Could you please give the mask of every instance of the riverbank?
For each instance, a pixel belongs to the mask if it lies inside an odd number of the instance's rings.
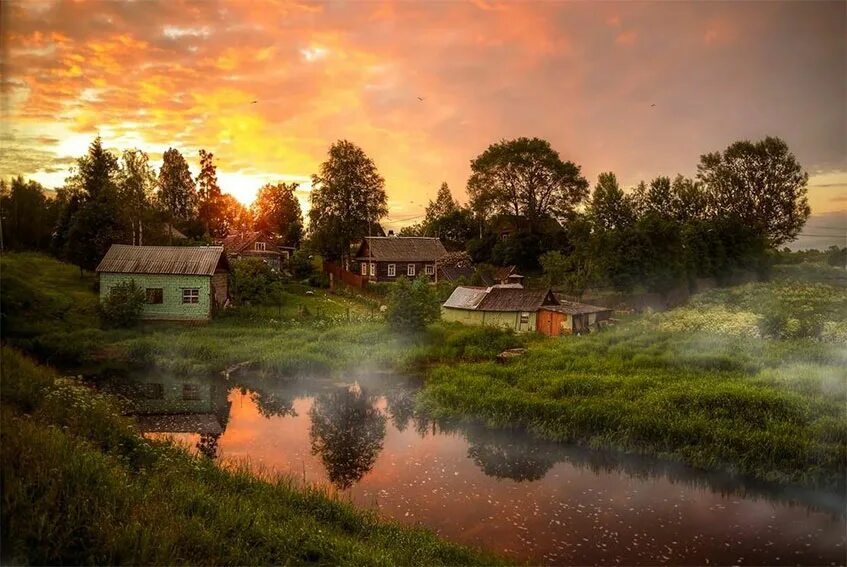
[[[272,564],[307,563],[387,565],[392,564],[444,565],[494,563],[496,558],[445,542],[428,531],[400,526],[359,510],[319,490],[295,486],[290,477],[258,476],[246,470],[225,470],[168,443],[143,439],[119,413],[113,400],[28,359],[16,351],[2,347],[3,391],[0,434],[0,465],[3,479],[2,536],[4,562],[42,564],[65,563],[110,564]]]
[[[329,374],[354,368],[360,372],[426,368],[427,376],[421,403],[436,416],[481,419],[500,426],[522,426],[548,439],[666,458],[707,470],[720,470],[772,483],[843,490],[847,459],[847,389],[842,376],[847,360],[847,297],[842,286],[788,279],[713,291],[696,297],[688,306],[626,322],[599,334],[553,340],[461,325],[433,324],[423,336],[405,337],[389,332],[372,307],[354,297],[292,289],[286,306],[267,308],[237,309],[205,325],[148,324],[134,330],[101,330],[96,319],[96,297],[75,268],[40,255],[7,255],[3,258],[4,292],[13,281],[11,299],[19,298],[8,311],[9,294],[4,294],[4,333],[15,330],[8,342],[62,368],[121,374],[137,368],[200,378],[245,361],[268,376]],[[528,353],[504,365],[494,362],[497,353],[514,346],[529,346]]]

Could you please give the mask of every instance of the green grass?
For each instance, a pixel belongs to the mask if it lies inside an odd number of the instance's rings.
[[[845,290],[817,284],[776,282],[715,291],[699,297],[688,307],[643,318],[601,333],[555,341],[533,341],[528,354],[504,365],[489,362],[456,364],[434,368],[428,376],[422,403],[431,411],[442,416],[473,416],[498,425],[520,424],[547,438],[665,457],[706,469],[726,470],[765,481],[844,488],[847,463],[847,347],[834,336],[786,340],[762,339],[759,325],[764,313],[780,308],[789,317],[807,317],[837,325],[843,324]]]
[[[297,487],[290,478],[267,475],[259,477],[245,469],[226,470],[164,442],[146,440],[138,436],[125,418],[121,417],[113,400],[35,363],[6,346],[2,350],[3,376],[3,403],[0,412],[0,458],[3,500],[1,524],[3,563],[168,564],[273,564],[304,563],[382,565],[406,564],[437,565],[496,563],[496,558],[443,542],[430,532],[385,522],[315,489]]]

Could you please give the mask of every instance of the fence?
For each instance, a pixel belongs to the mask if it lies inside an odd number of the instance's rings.
[[[332,275],[333,279],[343,282],[348,285],[354,286],[360,288],[366,287],[367,282],[367,278],[344,269],[340,266],[333,263],[324,261],[323,266],[324,272]]]

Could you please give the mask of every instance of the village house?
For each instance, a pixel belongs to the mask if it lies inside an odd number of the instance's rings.
[[[278,271],[287,263],[294,251],[294,247],[278,245],[276,237],[257,231],[246,231],[227,236],[221,243],[228,258],[232,262],[241,258],[250,257],[260,258],[272,268]]]
[[[439,238],[387,236],[388,237],[364,237],[354,257],[362,278],[372,282],[385,282],[395,281],[399,277],[417,278],[422,276],[432,281],[437,281],[436,268],[436,261],[447,253]]]
[[[112,287],[123,282],[133,281],[145,292],[145,302],[142,313],[143,319],[174,320],[208,320],[215,309],[223,307],[228,301],[229,265],[222,246],[146,246],[112,245],[96,269],[99,277],[101,302],[106,299]]]
[[[462,286],[457,287],[442,307],[442,319],[472,325],[505,327],[520,333],[536,331],[549,336],[587,332],[598,325],[599,321],[608,319],[612,310],[604,308],[559,300],[550,289],[525,289],[519,284],[506,284],[486,287],[476,287]]]

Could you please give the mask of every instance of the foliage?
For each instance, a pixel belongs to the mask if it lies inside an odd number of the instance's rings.
[[[557,250],[545,252],[539,259],[545,277],[545,281],[548,285],[555,286],[561,285],[565,282],[569,266],[568,258],[563,255]]]
[[[587,209],[594,226],[599,230],[610,230],[627,228],[634,222],[636,210],[632,198],[626,196],[619,186],[615,175],[611,172],[599,174],[597,184],[591,196]]]
[[[316,272],[311,255],[308,250],[301,248],[296,250],[289,259],[288,263],[288,267],[291,272],[293,278],[299,281],[306,279],[313,275]]]
[[[137,149],[123,151],[118,180],[119,196],[124,213],[130,226],[131,240],[132,245],[143,245],[144,225],[149,224],[153,215],[152,198],[157,182],[155,173],[149,163],[149,158],[145,152]]]
[[[169,216],[171,224],[177,220],[189,220],[196,214],[197,200],[196,186],[185,159],[177,149],[169,148],[163,155],[163,163],[159,172],[158,183],[159,187],[158,196],[159,201]]]
[[[111,287],[106,297],[100,305],[100,314],[104,324],[109,327],[131,327],[139,322],[145,302],[145,292],[131,279],[127,282],[121,282]]]
[[[767,137],[757,142],[743,141],[735,142],[722,152],[716,152],[703,155],[698,166],[698,178],[705,186],[711,206],[718,212],[753,228],[774,247],[794,239],[803,227],[810,213],[807,197],[808,174],[800,166],[784,141],[775,137]]]
[[[56,224],[60,209],[56,199],[48,200],[41,185],[33,180],[26,181],[19,176],[11,180],[10,185],[0,179],[0,221],[2,225],[2,244],[5,249],[20,250],[26,249],[43,250],[49,247],[53,228]]]
[[[199,149],[200,163],[200,172],[197,178],[197,199],[198,205],[197,216],[203,224],[205,234],[218,238],[226,236],[225,208],[226,204],[223,199],[223,195],[218,184],[217,173],[213,154],[203,149]]]
[[[562,218],[568,215],[587,195],[588,182],[580,175],[580,167],[569,161],[563,161],[547,140],[535,138],[520,138],[493,144],[471,162],[472,173],[468,183],[468,191],[471,201],[471,207],[487,216],[492,213],[501,213],[524,219],[530,232],[536,231],[544,217]]]
[[[0,458],[3,504],[0,521],[4,556],[10,563],[251,564],[304,564],[421,565],[491,564],[499,560],[440,540],[430,532],[381,520],[374,514],[363,512],[317,488],[303,487],[291,478],[268,473],[256,475],[245,467],[218,468],[213,461],[192,455],[168,442],[141,438],[127,418],[120,417],[117,401],[33,363],[13,350],[3,347],[3,404],[0,413]]]
[[[330,260],[335,260],[349,256],[350,243],[368,234],[375,223],[387,213],[387,199],[384,187],[384,180],[379,174],[373,161],[357,145],[345,140],[339,140],[330,147],[328,159],[321,164],[319,173],[312,176],[313,189],[310,194],[311,208],[309,213],[311,237],[313,244],[320,253]]]
[[[245,257],[231,263],[231,276],[230,297],[238,304],[262,304],[272,302],[279,299],[280,276],[266,263],[261,258],[253,257]]]
[[[252,206],[254,222],[254,226],[256,230],[280,235],[284,244],[288,246],[298,246],[303,237],[303,219],[299,201],[295,195],[298,188],[298,183],[279,183],[277,184],[266,184],[260,189]]]
[[[416,332],[421,330],[431,323],[439,319],[440,315],[440,304],[434,291],[425,278],[421,277],[411,282],[405,278],[399,278],[394,284],[389,297],[389,304],[386,319],[392,329],[405,332]]]
[[[247,232],[253,230],[253,219],[250,210],[242,204],[229,193],[224,193],[221,198],[221,230],[225,235],[234,234],[240,232]]]

